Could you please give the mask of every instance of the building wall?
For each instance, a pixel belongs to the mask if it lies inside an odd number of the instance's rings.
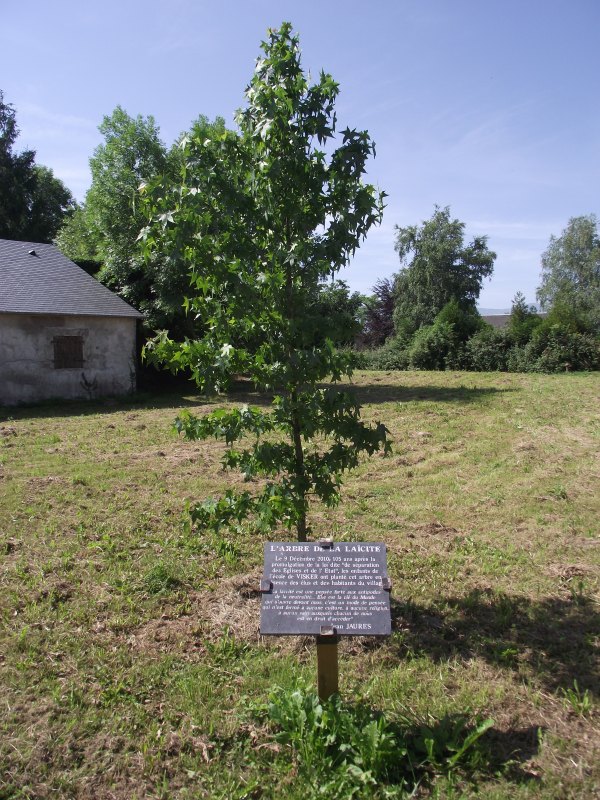
[[[136,320],[132,318],[17,314],[0,313],[0,404],[37,401],[54,397],[73,398],[91,398],[102,395],[128,393],[135,390],[135,352]],[[53,341],[58,336],[81,336],[83,341],[83,368],[55,368],[54,358],[55,352]]]

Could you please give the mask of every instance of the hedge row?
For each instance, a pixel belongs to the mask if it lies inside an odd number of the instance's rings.
[[[440,322],[418,331],[408,343],[398,338],[388,340],[382,347],[376,350],[365,350],[357,354],[359,368],[375,370],[406,370],[410,369],[433,370],[454,369],[458,370],[554,373],[568,370],[600,370],[600,340],[590,334],[572,332],[568,325],[542,326],[535,331],[529,341],[523,344],[516,343],[508,327],[497,329],[488,325],[463,343],[457,341],[452,324]]]

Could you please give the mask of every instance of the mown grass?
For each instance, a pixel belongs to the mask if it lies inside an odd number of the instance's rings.
[[[195,393],[143,395],[120,401],[48,404],[0,411],[0,668],[1,678],[0,797],[308,797],[306,777],[290,748],[274,746],[273,730],[247,712],[250,705],[265,702],[272,686],[314,681],[315,655],[311,639],[262,640],[257,633],[262,542],[246,527],[235,537],[203,537],[190,530],[184,511],[186,498],[201,499],[242,478],[220,471],[220,443],[187,443],[171,435],[170,423],[182,406],[200,410],[209,405]],[[388,542],[395,630],[390,640],[352,639],[341,644],[341,680],[345,698],[361,697],[391,720],[409,718],[431,724],[453,714],[495,721],[483,738],[477,768],[425,771],[416,793],[433,797],[586,798],[600,795],[599,669],[600,479],[600,379],[597,374],[525,375],[454,373],[359,373],[356,381],[367,419],[385,421],[395,442],[392,457],[367,460],[346,480],[343,504],[333,511],[315,507],[312,535]],[[241,381],[231,395],[214,403],[266,402]]]

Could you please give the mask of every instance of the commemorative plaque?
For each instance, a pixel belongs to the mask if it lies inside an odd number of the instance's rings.
[[[386,545],[382,542],[334,542],[322,539],[320,542],[292,543],[265,543],[264,571],[260,589],[262,593],[260,633],[264,635],[317,635],[320,641],[327,637],[366,635],[391,635],[390,601],[389,592],[391,585],[387,571]]]

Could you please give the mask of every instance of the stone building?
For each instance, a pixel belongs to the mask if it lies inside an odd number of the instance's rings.
[[[0,404],[36,401],[54,397],[73,398],[128,393],[135,390],[136,340],[136,324],[141,314],[71,261],[52,245],[0,239]]]

